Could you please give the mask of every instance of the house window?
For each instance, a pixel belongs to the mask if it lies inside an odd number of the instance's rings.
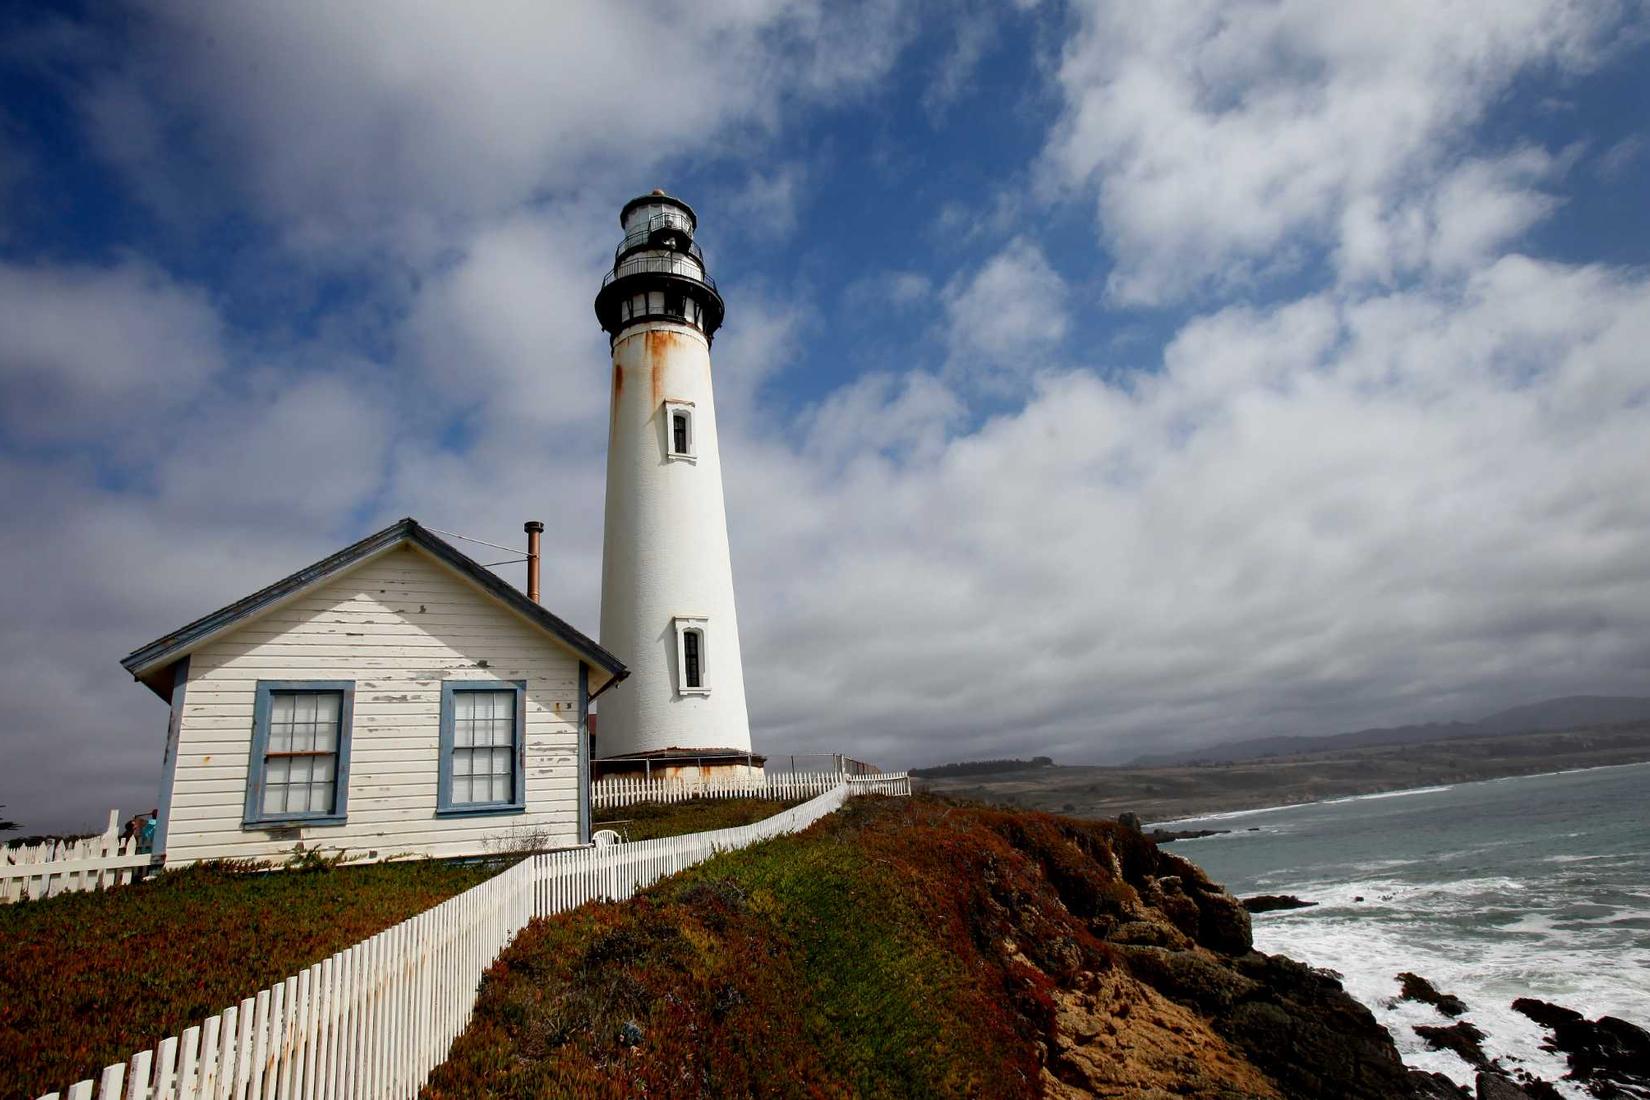
[[[685,402],[667,402],[665,406],[666,452],[668,458],[694,461],[696,457],[696,446],[693,407]]]
[[[345,819],[348,788],[349,749],[353,706],[353,682],[259,681],[256,687],[251,762],[243,822],[250,825],[288,822],[339,823]]]
[[[443,685],[441,720],[441,769],[438,787],[438,814],[456,814],[506,812],[524,809],[524,736],[525,682],[478,681],[474,682],[446,681]]]
[[[675,618],[678,666],[678,695],[708,694],[708,653],[706,631],[707,622],[704,618],[680,616]]]

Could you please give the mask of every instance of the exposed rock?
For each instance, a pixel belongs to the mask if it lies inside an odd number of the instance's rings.
[[[1178,1002],[1211,1014],[1225,1012],[1241,1001],[1253,996],[1259,989],[1258,983],[1236,972],[1221,960],[1206,953],[1194,951],[1175,951],[1157,947],[1131,946],[1122,949],[1131,971],[1154,988]]]
[[[1476,1100],[1531,1100],[1530,1093],[1506,1077],[1496,1073],[1480,1071],[1476,1079]]]
[[[1275,1086],[1196,1013],[1172,1001],[1118,968],[1096,975],[1087,975],[1083,990],[1054,990],[1058,1027],[1043,1076],[1044,1095],[1059,1100],[1078,1100],[1099,1096],[1161,1100],[1189,1096],[1237,1100],[1282,1100]]]
[[[1142,823],[1138,813],[1131,811],[1126,811],[1119,814],[1117,820],[1120,825],[1134,832],[1140,832],[1142,828]]]
[[[1215,1019],[1215,1028],[1238,1046],[1292,1097],[1336,1097],[1348,1100],[1392,1100],[1413,1093],[1408,1074],[1386,1032],[1367,1009],[1345,992],[1338,981],[1295,960],[1253,952],[1232,960],[1235,969],[1260,987],[1256,994]]]
[[[1144,920],[1120,923],[1106,938],[1114,944],[1146,946],[1184,950],[1192,947],[1195,941],[1174,927],[1165,923]]]
[[[1467,1010],[1466,1004],[1456,995],[1439,992],[1427,979],[1411,972],[1403,972],[1397,976],[1401,984],[1400,999],[1424,1003],[1432,1005],[1445,1015],[1454,1018],[1463,1015]]]
[[[1199,941],[1210,948],[1231,955],[1245,954],[1253,948],[1251,917],[1249,913],[1237,899],[1223,892],[1201,892],[1194,896],[1200,912]]]
[[[1566,1100],[1563,1094],[1552,1084],[1531,1075],[1526,1071],[1518,1070],[1516,1082],[1532,1100]]]
[[[1258,895],[1242,899],[1242,905],[1251,914],[1263,913],[1273,911],[1297,909],[1316,906],[1317,902],[1304,900],[1288,895]]]
[[[1456,1084],[1448,1077],[1439,1073],[1429,1073],[1418,1070],[1411,1070],[1409,1076],[1412,1100],[1472,1100],[1473,1094],[1464,1087]]]
[[[1148,835],[1150,839],[1159,844],[1166,844],[1178,840],[1201,838],[1229,833],[1231,830],[1215,829],[1177,830],[1153,829]]]
[[[1564,1024],[1585,1023],[1585,1018],[1581,1013],[1559,1005],[1532,998],[1517,998],[1512,1003],[1512,1008],[1550,1030]]]
[[[1597,1097],[1650,1098],[1650,1033],[1629,1022],[1613,1016],[1602,1016],[1595,1021],[1589,1021],[1579,1013],[1559,1005],[1528,998],[1519,998],[1513,1002],[1513,1008],[1550,1030],[1549,1047],[1566,1055],[1570,1070],[1568,1077],[1583,1084]]]
[[[1477,1069],[1488,1071],[1494,1068],[1480,1046],[1485,1034],[1468,1021],[1462,1020],[1446,1026],[1416,1025],[1413,1030],[1434,1049],[1452,1052]]]

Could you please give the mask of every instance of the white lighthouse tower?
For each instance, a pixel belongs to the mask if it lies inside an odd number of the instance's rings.
[[[632,670],[624,689],[601,699],[596,745],[597,774],[698,775],[725,774],[761,764],[752,754],[731,570],[709,351],[725,307],[694,240],[696,217],[689,205],[658,190],[625,203],[619,218],[625,234],[594,303],[597,316],[612,343],[612,366],[600,642]]]

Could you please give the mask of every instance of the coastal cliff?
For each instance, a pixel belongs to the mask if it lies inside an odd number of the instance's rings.
[[[488,973],[471,1026],[425,1091],[429,1097],[559,1095],[636,1096],[970,1096],[1304,1098],[1392,1099],[1459,1094],[1404,1067],[1387,1034],[1331,975],[1252,949],[1248,912],[1193,865],[1121,825],[921,798],[857,800],[802,834],[729,855],[666,882],[631,903],[592,907],[533,924]]]

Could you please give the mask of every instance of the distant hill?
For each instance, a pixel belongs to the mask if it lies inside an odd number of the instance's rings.
[[[1053,759],[1040,755],[1029,760],[1017,759],[999,759],[950,763],[921,768],[911,768],[909,774],[921,778],[937,778],[961,776],[995,774],[1053,766]]]
[[[1376,728],[1330,735],[1278,736],[1254,739],[1170,753],[1142,755],[1131,761],[1131,766],[1155,766],[1196,763],[1224,763],[1254,760],[1268,757],[1372,747],[1423,743],[1466,737],[1558,731],[1650,719],[1650,697],[1568,696],[1510,708],[1471,722],[1426,723],[1387,728]]]

